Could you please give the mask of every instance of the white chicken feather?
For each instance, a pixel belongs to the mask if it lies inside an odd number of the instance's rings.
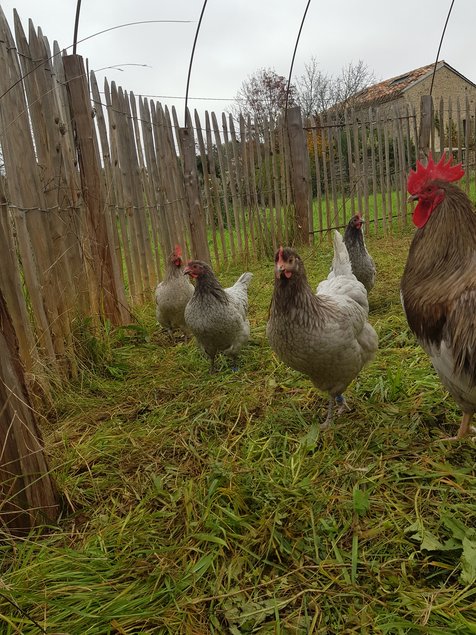
[[[316,290],[316,294],[335,295],[341,295],[350,297],[360,305],[368,313],[369,308],[367,292],[365,287],[356,277],[353,273],[349,255],[341,234],[335,229],[333,237],[334,256],[331,270],[327,278],[319,283]]]

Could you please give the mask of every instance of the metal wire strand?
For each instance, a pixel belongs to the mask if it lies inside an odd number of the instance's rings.
[[[434,82],[438,60],[445,34],[445,33],[453,7],[455,0],[452,0],[447,16],[442,33],[435,61],[434,66],[432,77],[429,94],[432,95],[432,93]]]
[[[97,32],[78,40],[78,43],[84,42],[97,36],[118,29],[137,25],[157,23],[190,23],[190,20],[145,20],[143,21],[132,22],[114,26]],[[16,86],[20,83],[28,76],[40,68],[47,62],[62,54],[60,50],[59,52],[52,55],[47,59],[42,61],[36,66],[24,74],[9,87],[4,93],[0,95],[0,100],[12,90]],[[68,50],[75,45],[71,44],[63,50]]]
[[[287,85],[285,107],[285,117],[287,112],[290,88],[291,80],[295,58],[299,42],[300,37],[307,13],[311,0],[308,0],[306,6],[300,26],[295,44],[289,72],[288,80]]]
[[[208,0],[204,0],[194,39],[190,60],[187,78],[186,90],[185,97],[184,120],[184,125],[187,126],[187,115],[188,97],[189,87],[191,75],[193,61],[196,45],[204,13]]]

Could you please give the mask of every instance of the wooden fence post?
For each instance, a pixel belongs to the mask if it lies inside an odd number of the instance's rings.
[[[18,357],[18,342],[2,290],[0,288],[0,320],[2,327],[0,331],[0,401],[2,405],[0,416],[0,434],[2,441],[2,451],[0,455],[0,523],[14,534],[24,533],[37,526],[54,523],[57,519],[59,512],[57,492],[49,472],[42,445],[41,435],[35,419],[34,411],[30,404],[25,382],[24,371]]]
[[[291,180],[293,193],[295,212],[295,240],[297,244],[302,244],[306,245],[310,243],[309,226],[309,216],[311,209],[311,184],[309,158],[309,154],[306,142],[306,137],[304,133],[301,112],[299,107],[294,107],[287,110],[287,128],[291,158]]]
[[[422,95],[420,103],[420,126],[418,140],[418,157],[420,160],[427,159],[429,154],[431,133],[433,122],[433,101],[431,95]]]
[[[194,136],[189,114],[187,113],[187,126],[179,129],[179,136],[182,146],[184,167],[183,167],[186,198],[191,241],[191,248],[193,257],[210,263],[210,256],[208,244],[205,217],[201,201],[197,170]]]
[[[119,270],[119,266],[114,257],[114,235],[106,207],[101,184],[101,169],[99,161],[99,151],[92,116],[92,109],[83,59],[80,55],[65,55],[63,59],[70,108],[74,129],[79,162],[82,192],[86,210],[86,237],[88,252],[85,257],[90,282],[91,306],[97,313],[110,319],[113,324],[124,324],[130,320],[124,288]]]

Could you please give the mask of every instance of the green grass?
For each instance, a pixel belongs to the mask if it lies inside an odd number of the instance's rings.
[[[354,205],[354,213],[360,210],[363,214],[366,221],[365,230],[366,234],[375,236],[390,235],[397,237],[403,233],[412,232],[411,213],[411,207],[407,202],[407,193],[398,193],[393,189],[386,193],[384,206],[382,192],[377,192],[375,199],[370,185],[366,204],[363,195],[359,206],[357,192],[353,191]],[[347,224],[352,214],[351,198],[349,193],[343,200],[341,193],[341,186],[339,182],[336,206],[329,190],[327,203],[325,193],[321,195],[320,203],[321,213],[319,213],[319,202],[317,198],[312,200],[313,228],[315,240],[320,240],[324,236],[329,228],[339,227],[343,229]],[[259,212],[262,226],[265,235],[264,246],[259,238],[258,228],[255,227],[257,245],[256,249],[259,257],[273,257],[273,248],[270,242],[271,231],[270,216],[274,218],[276,213],[274,208],[260,208]],[[472,201],[476,201],[476,184],[474,176],[470,175],[469,184],[465,176],[460,184]],[[245,246],[245,231],[241,226],[241,233],[233,227],[233,239],[235,243],[235,249],[239,254],[239,233]],[[230,231],[226,228],[224,232],[224,238],[227,256],[231,259]],[[210,254],[214,254],[212,231],[208,229],[208,239]],[[222,260],[223,254],[219,233],[217,228],[217,237],[218,251]],[[287,210],[283,207],[281,211],[282,218],[292,213],[291,209]],[[251,250],[251,240],[249,226],[246,232]],[[288,229],[292,235],[292,222],[288,222]],[[384,210],[386,215],[385,226],[383,220]],[[254,219],[258,212],[256,210],[252,213]],[[246,210],[247,218],[250,210]],[[374,222],[377,215],[378,223]]]
[[[365,230],[370,234],[376,235],[393,233],[397,235],[401,233],[403,225],[410,225],[411,208],[407,201],[407,194],[399,192],[398,196],[395,188],[385,194],[385,205],[384,207],[382,193],[377,191],[375,199],[370,186],[366,205],[363,195],[359,208],[357,192],[353,192],[355,212],[361,211],[369,225]],[[337,207],[335,208],[331,192],[329,192],[327,204],[325,194],[321,195],[321,200],[322,227],[324,231],[329,227],[345,227],[352,215],[351,200],[350,194],[343,200],[340,186],[337,198]],[[474,202],[476,195],[476,184],[473,176],[467,185],[465,176],[460,185]],[[320,226],[319,217],[319,206],[318,199],[313,199],[313,217],[314,229],[317,237]],[[383,221],[384,209],[386,210],[386,229],[384,229]],[[378,223],[375,225],[375,209],[377,213]],[[327,205],[329,210],[329,223],[327,217]],[[365,212],[368,207],[368,213]]]
[[[380,336],[380,349],[375,360],[349,388],[347,396],[353,411],[339,418],[331,431],[319,434],[312,448],[303,442],[312,426],[326,418],[327,397],[316,392],[308,380],[278,362],[266,344],[265,324],[273,283],[273,266],[267,261],[252,267],[254,275],[250,290],[251,344],[243,351],[240,372],[232,373],[224,361],[220,374],[209,376],[207,363],[193,342],[171,341],[155,327],[153,306],[144,307],[137,327],[105,332],[102,341],[86,335],[83,324],[78,349],[84,359],[79,381],[57,394],[54,409],[46,414],[42,424],[49,460],[64,501],[64,517],[48,534],[1,545],[0,633],[92,635],[154,633],[215,634],[462,634],[476,633],[476,567],[475,448],[471,442],[449,444],[442,441],[460,415],[409,332],[399,302],[398,287],[410,237],[367,240],[378,266],[378,283],[370,295],[371,319]],[[330,244],[324,242],[302,252],[313,286],[327,273],[331,259]],[[223,283],[231,283],[241,271],[232,266],[218,273]]]

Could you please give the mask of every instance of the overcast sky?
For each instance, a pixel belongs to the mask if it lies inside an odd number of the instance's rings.
[[[190,23],[153,23],[130,26],[105,33],[78,44],[77,52],[87,58],[91,69],[117,66],[96,73],[101,88],[104,76],[136,94],[151,95],[165,105],[175,105],[182,122],[189,60],[203,0],[82,0],[78,40],[97,32],[126,23],[153,20],[184,20]],[[380,81],[434,62],[451,0],[318,0],[311,0],[298,48],[293,75],[294,79],[303,73],[305,63],[315,56],[322,72],[337,74],[345,64],[362,60]],[[271,68],[281,75],[288,77],[293,50],[307,0],[208,0],[196,46],[189,93],[189,107],[223,112],[235,96],[243,81],[260,68]],[[77,0],[0,0],[0,4],[13,31],[13,8],[17,9],[26,32],[30,17],[51,43],[56,39],[62,49],[72,45]],[[476,56],[474,41],[476,18],[476,0],[455,0],[439,59],[443,59],[476,84]]]

